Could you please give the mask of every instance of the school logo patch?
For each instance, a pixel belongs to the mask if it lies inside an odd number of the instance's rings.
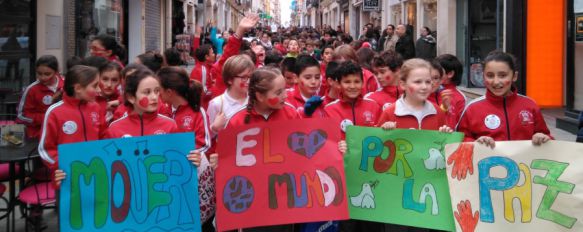
[[[525,110],[521,110],[523,111],[520,111],[519,116],[521,120],[521,124],[524,125],[532,124],[534,123],[533,114],[529,111]]]
[[[365,111],[363,114],[364,119],[367,124],[375,123],[374,122],[374,121],[372,112],[368,111]]]
[[[93,123],[94,124],[98,124],[99,122],[99,116],[97,112],[91,112],[91,119]]]
[[[64,133],[69,135],[74,134],[77,130],[77,124],[73,121],[68,121],[63,124],[62,129]]]
[[[42,99],[43,104],[47,105],[51,105],[53,99],[51,95],[45,95]]]
[[[345,132],[346,132],[347,127],[350,126],[354,125],[352,121],[348,119],[345,119],[341,121],[340,126],[342,131]]]
[[[492,130],[498,129],[501,123],[501,122],[500,118],[496,115],[495,114],[491,114],[487,116],[486,116],[484,120],[484,123],[486,127]]]
[[[185,116],[182,122],[182,127],[185,129],[189,130],[191,129],[190,126],[192,124],[193,120],[190,116],[186,116],[186,118]]]
[[[382,109],[383,111],[388,108],[393,104],[391,103],[385,103],[382,107]]]

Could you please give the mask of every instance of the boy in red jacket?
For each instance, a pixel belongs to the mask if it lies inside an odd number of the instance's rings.
[[[397,84],[400,69],[403,64],[403,58],[397,52],[388,50],[374,57],[371,64],[373,70],[382,89],[377,90],[377,91],[369,93],[364,97],[373,100],[384,110],[388,107],[395,103],[403,92]]]
[[[190,80],[196,80],[202,83],[203,90],[202,97],[202,105],[205,109],[207,107],[208,103],[212,98],[212,94],[211,89],[213,88],[215,80],[213,78],[211,70],[216,58],[216,56],[212,47],[210,44],[205,44],[195,49],[195,56],[197,61],[190,75]]]
[[[442,83],[444,89],[441,93],[441,98],[445,106],[446,114],[447,125],[452,128],[454,128],[460,118],[461,114],[465,107],[466,103],[466,97],[456,86],[460,84],[463,73],[463,67],[460,61],[454,55],[448,54],[444,54],[437,57],[436,59],[441,65],[445,71],[445,76]]]

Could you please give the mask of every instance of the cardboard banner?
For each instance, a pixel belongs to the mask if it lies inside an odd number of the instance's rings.
[[[340,136],[340,130],[325,119],[303,119],[268,123],[252,124],[222,131],[219,136],[220,146],[218,147],[219,165],[216,171],[217,215],[216,220],[219,231],[261,226],[344,219],[348,218],[345,181],[342,156],[338,150],[338,143]]]
[[[353,127],[348,128],[347,136],[348,152],[345,158],[350,217],[356,219],[420,227],[452,231],[454,228],[445,168],[444,145],[451,143],[460,143],[464,135],[460,133],[441,133],[437,131],[409,130],[384,130],[380,128]]]
[[[467,232],[484,231],[583,231],[583,144],[563,141],[551,141],[540,146],[534,146],[531,141],[513,141],[511,142],[496,142],[495,150],[476,143],[451,144],[447,147],[448,161],[447,169],[451,194],[451,201],[455,216],[457,231]]]
[[[194,134],[184,133],[96,141],[62,145],[58,147],[60,167],[67,175],[61,185],[60,198],[60,231],[197,231],[201,230],[198,188],[197,170],[186,157],[189,151],[194,149]]]

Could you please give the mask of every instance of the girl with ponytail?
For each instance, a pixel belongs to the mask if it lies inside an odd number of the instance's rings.
[[[101,34],[93,38],[90,45],[90,54],[93,56],[99,56],[104,57],[111,61],[117,62],[122,68],[124,67],[123,63],[124,63],[126,56],[126,51],[123,45],[119,44],[115,37],[109,35]]]

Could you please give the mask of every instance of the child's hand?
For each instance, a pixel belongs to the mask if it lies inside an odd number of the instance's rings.
[[[216,153],[214,153],[210,155],[209,163],[212,169],[215,170],[218,166],[218,154]]]
[[[199,167],[201,162],[201,156],[201,152],[194,150],[193,150],[188,154],[187,159],[192,162],[192,164],[196,166],[197,167]],[[203,156],[204,154],[204,153],[202,154]]]
[[[495,142],[493,138],[488,136],[481,136],[475,141],[481,144],[485,145],[493,149],[495,148]]]
[[[381,125],[381,129],[382,128],[386,130],[391,130],[396,128],[396,122],[388,121],[384,123]]]
[[[225,128],[226,122],[227,124],[227,119],[224,113],[225,112],[220,112],[215,118],[211,126],[211,130],[214,132],[217,132]]]
[[[109,111],[113,111],[114,109],[115,108],[119,106],[119,100],[115,100],[107,102],[107,110]]]
[[[452,129],[448,126],[446,125],[444,125],[440,127],[439,130],[440,132],[447,133],[452,133],[454,132],[453,129]]]
[[[532,138],[532,141],[533,145],[537,146],[547,142],[551,139],[548,135],[544,134],[539,132],[540,133],[535,133]]]
[[[346,153],[347,149],[347,144],[345,140],[342,140],[338,142],[338,148],[340,152],[344,155]]]
[[[257,14],[249,13],[242,19],[241,20],[238,26],[236,31],[237,35],[241,37],[242,38],[246,32],[253,28],[256,25],[260,18],[259,17]]]
[[[57,187],[59,187],[61,184],[63,179],[64,180],[66,176],[66,175],[67,174],[62,171],[62,170],[59,169],[55,171],[55,173],[54,180]]]

